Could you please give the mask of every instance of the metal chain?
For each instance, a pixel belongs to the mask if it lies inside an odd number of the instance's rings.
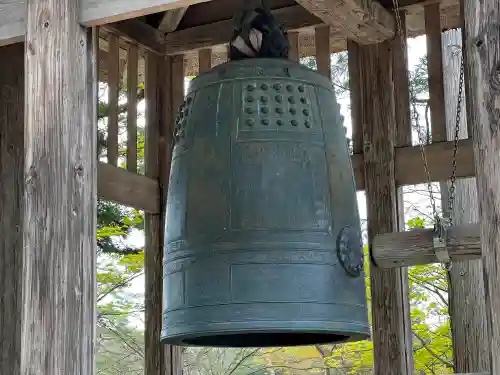
[[[461,59],[459,89],[457,103],[455,130],[454,149],[452,161],[452,165],[451,182],[448,197],[448,218],[441,217],[438,213],[436,207],[436,202],[432,188],[432,184],[425,149],[426,140],[419,125],[419,115],[415,104],[412,102],[412,115],[418,135],[421,155],[424,166],[429,194],[435,222],[434,228],[435,232],[435,238],[434,240],[435,246],[446,247],[446,227],[452,224],[452,213],[455,196],[456,173],[457,165],[457,158],[461,118],[461,110],[464,81],[464,59],[462,50]],[[406,37],[403,30],[402,23],[400,16],[399,0],[393,0],[393,4],[398,32],[400,36],[401,47],[404,54],[407,54]],[[448,259],[445,263],[445,267],[448,271],[451,267],[451,263]],[[410,98],[415,98],[411,85],[409,88],[410,94]]]

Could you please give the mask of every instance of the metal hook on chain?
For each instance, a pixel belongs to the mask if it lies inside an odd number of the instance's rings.
[[[449,219],[436,216],[433,237],[433,245],[434,251],[439,262],[443,263],[446,270],[451,270],[452,265],[450,256],[447,249],[447,230],[449,226]]]

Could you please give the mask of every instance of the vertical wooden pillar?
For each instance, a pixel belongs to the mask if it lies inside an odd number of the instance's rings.
[[[489,362],[487,332],[485,319],[486,315],[484,284],[481,260],[473,260],[471,261],[455,261],[449,273],[449,309],[451,324],[454,357],[454,369],[456,373],[466,373],[485,372],[489,370]],[[442,36],[443,44],[443,65],[447,134],[449,140],[454,140],[456,123],[456,110],[459,88],[459,82],[461,55],[456,53],[456,47],[461,45],[461,33],[459,29],[446,31]],[[480,222],[476,184],[474,178],[457,179],[455,186],[455,199],[453,211],[449,213],[453,219],[454,225],[470,224]],[[467,138],[467,123],[474,122],[473,118],[466,119],[465,98],[461,104],[462,112],[460,126],[460,138]],[[443,208],[443,212],[448,212],[448,205]]]
[[[208,48],[207,49],[203,49],[199,51],[199,72],[200,74],[209,70],[212,68],[212,49]]]
[[[490,354],[490,375],[500,374],[500,326],[499,322],[500,300],[500,233],[498,229],[500,224],[500,164],[499,160],[500,150],[500,43],[498,21],[500,17],[500,3],[496,0],[485,0],[480,2],[475,0],[465,0],[465,26],[467,30],[468,76],[470,80],[472,131],[478,192],[483,266],[485,285],[487,325],[489,334]]]
[[[161,214],[149,214],[145,214],[145,375],[170,375],[165,370],[165,364],[162,345],[160,341],[162,322],[162,296],[163,254],[161,241],[162,225]],[[146,108],[145,112],[146,124],[145,149],[145,175],[151,178],[159,180],[159,73],[159,57],[152,53],[148,53],[146,57],[145,88],[145,94]]]
[[[315,29],[316,58],[317,71],[329,78],[331,77],[331,62],[330,41],[331,43],[330,34],[330,26],[320,26]]]
[[[395,147],[410,147],[412,144],[412,132],[409,85],[407,46],[407,39],[406,16],[404,11],[400,11],[399,16],[401,23],[402,34],[398,33],[392,42],[393,80],[394,87],[395,125]],[[403,302],[403,320],[405,332],[406,346],[406,358],[408,375],[413,374],[414,368],[413,361],[412,340],[411,316],[409,300],[409,291],[408,268],[401,268],[401,298]],[[403,187],[398,187],[396,193],[397,210],[398,224],[398,231],[405,231],[405,221],[404,196]]]
[[[145,268],[146,274],[145,306],[146,312],[145,348],[145,375],[182,375],[182,361],[180,348],[162,344],[160,338],[162,326],[163,284],[163,241],[165,218],[166,201],[172,149],[172,139],[175,116],[180,105],[179,100],[183,100],[183,91],[177,90],[174,84],[183,86],[184,82],[173,78],[180,75],[184,78],[183,56],[176,58],[169,57],[161,58],[150,53],[147,58],[145,91],[146,97],[146,175],[159,181],[160,196],[159,207],[159,214],[146,214],[146,232]],[[174,100],[175,93],[182,93],[181,99]]]
[[[293,61],[299,62],[300,55],[299,50],[299,32],[293,31],[292,31],[288,33],[289,49],[289,59]]]
[[[442,49],[441,34],[440,7],[440,3],[432,3],[424,6],[425,18],[425,25],[427,40],[428,78],[430,101],[431,132],[433,142],[446,141],[446,120],[444,104],[444,90],[442,64]]]
[[[20,374],[21,346],[21,337],[23,262],[23,216],[22,207],[24,175],[24,44],[16,44],[6,47],[0,47],[0,202],[0,301],[0,367],[0,374]]]
[[[26,19],[25,125],[24,144],[25,149],[23,226],[23,297],[21,374],[54,375],[83,374],[88,375],[94,374],[95,308],[96,197],[97,81],[96,63],[97,29],[85,29],[79,23],[79,2],[74,0],[28,0]]]
[[[368,222],[368,236],[370,244],[376,234],[398,231],[398,223],[396,189],[394,170],[395,118],[391,42],[386,42],[381,44],[359,47],[357,51],[361,93],[361,114],[358,128],[363,129],[364,159]],[[395,375],[410,374],[412,370],[410,341],[407,337],[408,318],[407,313],[408,296],[403,294],[404,282],[402,269],[383,270],[372,264],[370,271],[371,285],[372,322],[375,366],[374,375]]]

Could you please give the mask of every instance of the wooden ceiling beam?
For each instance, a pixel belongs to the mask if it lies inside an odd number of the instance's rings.
[[[146,15],[189,6],[195,4],[208,1],[210,0],[81,0],[80,5],[80,14],[79,21],[86,26],[94,26],[121,21]],[[0,45],[6,45],[24,40],[25,28],[26,0],[17,0],[15,1],[0,1]]]
[[[233,19],[229,19],[220,22],[199,26],[173,32],[165,36],[165,52],[170,55],[183,53],[226,43],[231,39],[234,23]],[[295,5],[289,7],[273,10],[273,14],[287,30],[293,30],[318,25],[323,23],[320,19],[311,14],[299,5]]]
[[[170,33],[176,30],[180,22],[184,16],[188,8],[189,7],[182,7],[184,8],[179,8],[167,11],[165,13],[157,29],[164,33]]]
[[[340,32],[348,38],[360,44],[372,44],[379,43],[394,37],[396,28],[394,16],[377,1],[373,0],[352,0],[348,1],[328,0],[295,0],[301,5],[310,12],[315,15],[328,25],[338,28]]]

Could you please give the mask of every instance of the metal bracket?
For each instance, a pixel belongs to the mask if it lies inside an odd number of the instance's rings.
[[[434,231],[433,240],[433,245],[434,251],[439,262],[444,263],[448,268],[451,263],[451,259],[449,254],[447,250],[447,240],[446,225],[443,223],[447,221],[444,219],[439,219],[436,224]]]

